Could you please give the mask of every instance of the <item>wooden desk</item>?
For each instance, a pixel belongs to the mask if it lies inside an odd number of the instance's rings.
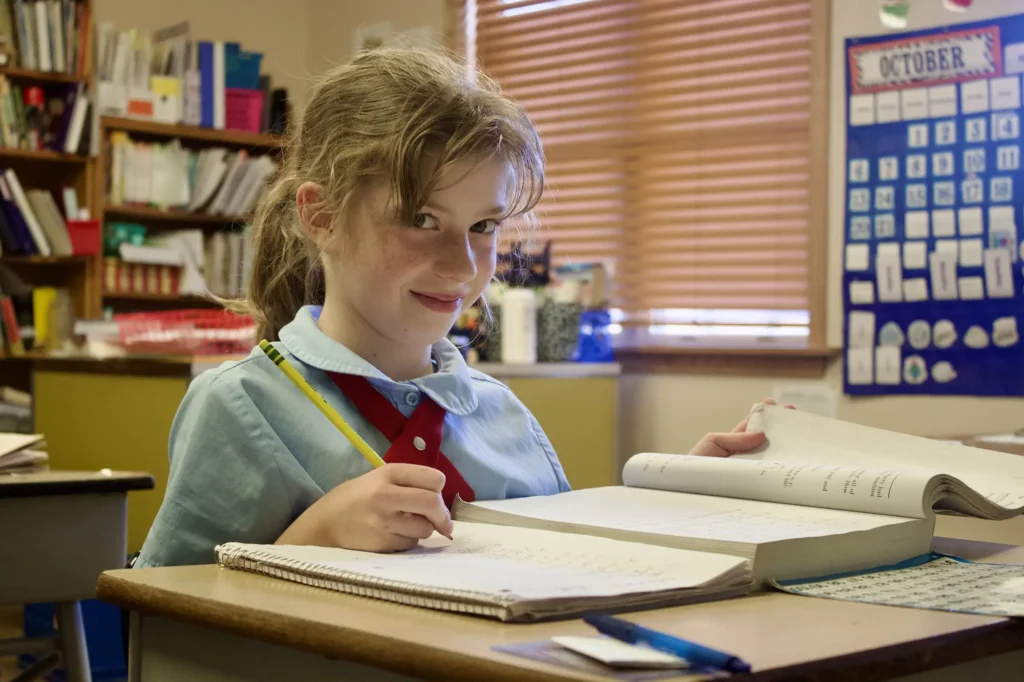
[[[126,559],[126,515],[128,491],[153,488],[153,477],[142,473],[53,471],[39,474],[0,474],[0,604],[55,603],[60,638],[0,641],[0,655],[24,653],[49,653],[43,662],[53,663],[54,649],[60,649],[70,682],[87,682],[91,679],[79,601],[95,597],[95,583],[102,571],[124,566]]]
[[[364,599],[212,566],[123,570],[103,573],[98,584],[99,598],[133,610],[129,682],[212,681],[441,679],[446,680],[597,680],[601,678],[491,650],[493,646],[545,640],[556,634],[595,634],[578,620],[532,625],[512,625]],[[929,680],[962,680],[966,662],[972,682],[994,679],[1018,679],[1006,673],[1024,671],[1024,624],[1005,619],[824,600],[772,592],[726,601],[638,613],[629,617],[641,623],[736,653],[752,663],[755,672],[743,679],[881,680],[930,671]],[[1009,563],[1024,563],[1023,548],[936,539],[936,550]]]

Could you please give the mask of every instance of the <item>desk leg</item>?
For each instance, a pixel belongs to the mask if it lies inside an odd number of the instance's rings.
[[[60,638],[60,645],[64,667],[66,671],[68,682],[92,682],[80,602],[57,602],[56,607],[57,622]]]

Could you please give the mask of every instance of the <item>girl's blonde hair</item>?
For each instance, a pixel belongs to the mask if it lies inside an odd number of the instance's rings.
[[[320,184],[325,204],[314,209],[344,221],[354,195],[374,179],[388,181],[393,208],[401,220],[412,221],[430,195],[440,176],[460,161],[478,162],[496,155],[509,163],[516,181],[508,212],[510,216],[527,214],[539,201],[544,183],[544,155],[537,133],[523,108],[502,95],[498,86],[481,73],[472,78],[465,66],[444,55],[429,51],[382,48],[365,53],[323,75],[310,91],[301,123],[289,130],[279,171],[256,209],[252,224],[253,258],[247,298],[229,307],[255,317],[260,338],[273,340],[303,305],[324,303],[324,273],[320,254],[300,225],[295,192],[304,181]],[[438,156],[433,168],[422,164],[425,151]]]

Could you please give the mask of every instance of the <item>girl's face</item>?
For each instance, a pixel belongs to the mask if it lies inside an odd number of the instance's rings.
[[[462,311],[477,301],[495,272],[498,222],[505,213],[511,168],[499,158],[456,166],[442,178],[412,224],[405,224],[387,207],[388,187],[376,186],[354,203],[349,224],[345,226],[337,249],[327,249],[327,301],[350,334],[360,330],[360,342],[424,348],[446,336]]]

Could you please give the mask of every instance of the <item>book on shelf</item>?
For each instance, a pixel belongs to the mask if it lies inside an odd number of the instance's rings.
[[[573,491],[548,497],[475,502],[456,501],[452,517],[458,520],[604,536],[622,540],[730,554],[752,560],[755,583],[829,575],[896,563],[929,552],[936,513],[953,513],[987,519],[1004,519],[1024,513],[1024,459],[1017,456],[881,430],[769,405],[757,405],[747,428],[766,432],[768,444],[756,453],[725,458],[649,453],[633,455],[622,470],[623,485]]]
[[[0,147],[33,151],[45,150],[71,154],[83,154],[88,153],[91,139],[90,122],[90,103],[83,83],[60,84],[50,85],[45,89],[39,86],[28,85],[24,86],[10,82],[6,75],[0,74]]]
[[[165,144],[136,142],[124,131],[114,131],[110,136],[108,203],[113,206],[128,206],[137,205],[231,218],[249,213],[264,191],[266,183],[276,170],[278,164],[268,155],[251,155],[245,150],[231,151],[218,147],[195,150],[183,147],[177,139]]]
[[[261,75],[262,54],[242,49],[241,43],[226,41],[196,41],[191,38],[188,22],[182,22],[159,30],[152,34],[132,29],[119,31],[110,21],[100,21],[97,26],[99,91],[99,107],[103,114],[117,116],[130,115],[172,124],[182,123],[215,129],[242,130],[259,134],[269,129],[263,126],[287,116],[280,111],[285,98],[283,89],[272,89],[269,76]]]
[[[73,0],[0,0],[0,66],[12,66],[36,71],[62,73],[77,76],[84,76],[86,72],[86,57],[89,46],[87,3]]]
[[[252,245],[249,228],[238,231],[207,233],[198,229],[163,231],[147,238],[143,244],[122,243],[118,247],[118,257],[105,258],[104,289],[107,294],[139,294],[169,296],[191,296],[202,297],[210,294],[231,298],[241,297],[247,290],[251,267]]]
[[[42,189],[24,189],[14,169],[0,170],[0,255],[43,256],[72,256],[73,252],[67,221],[52,193]],[[73,188],[63,188],[62,197],[66,206],[67,195],[75,193]]]

